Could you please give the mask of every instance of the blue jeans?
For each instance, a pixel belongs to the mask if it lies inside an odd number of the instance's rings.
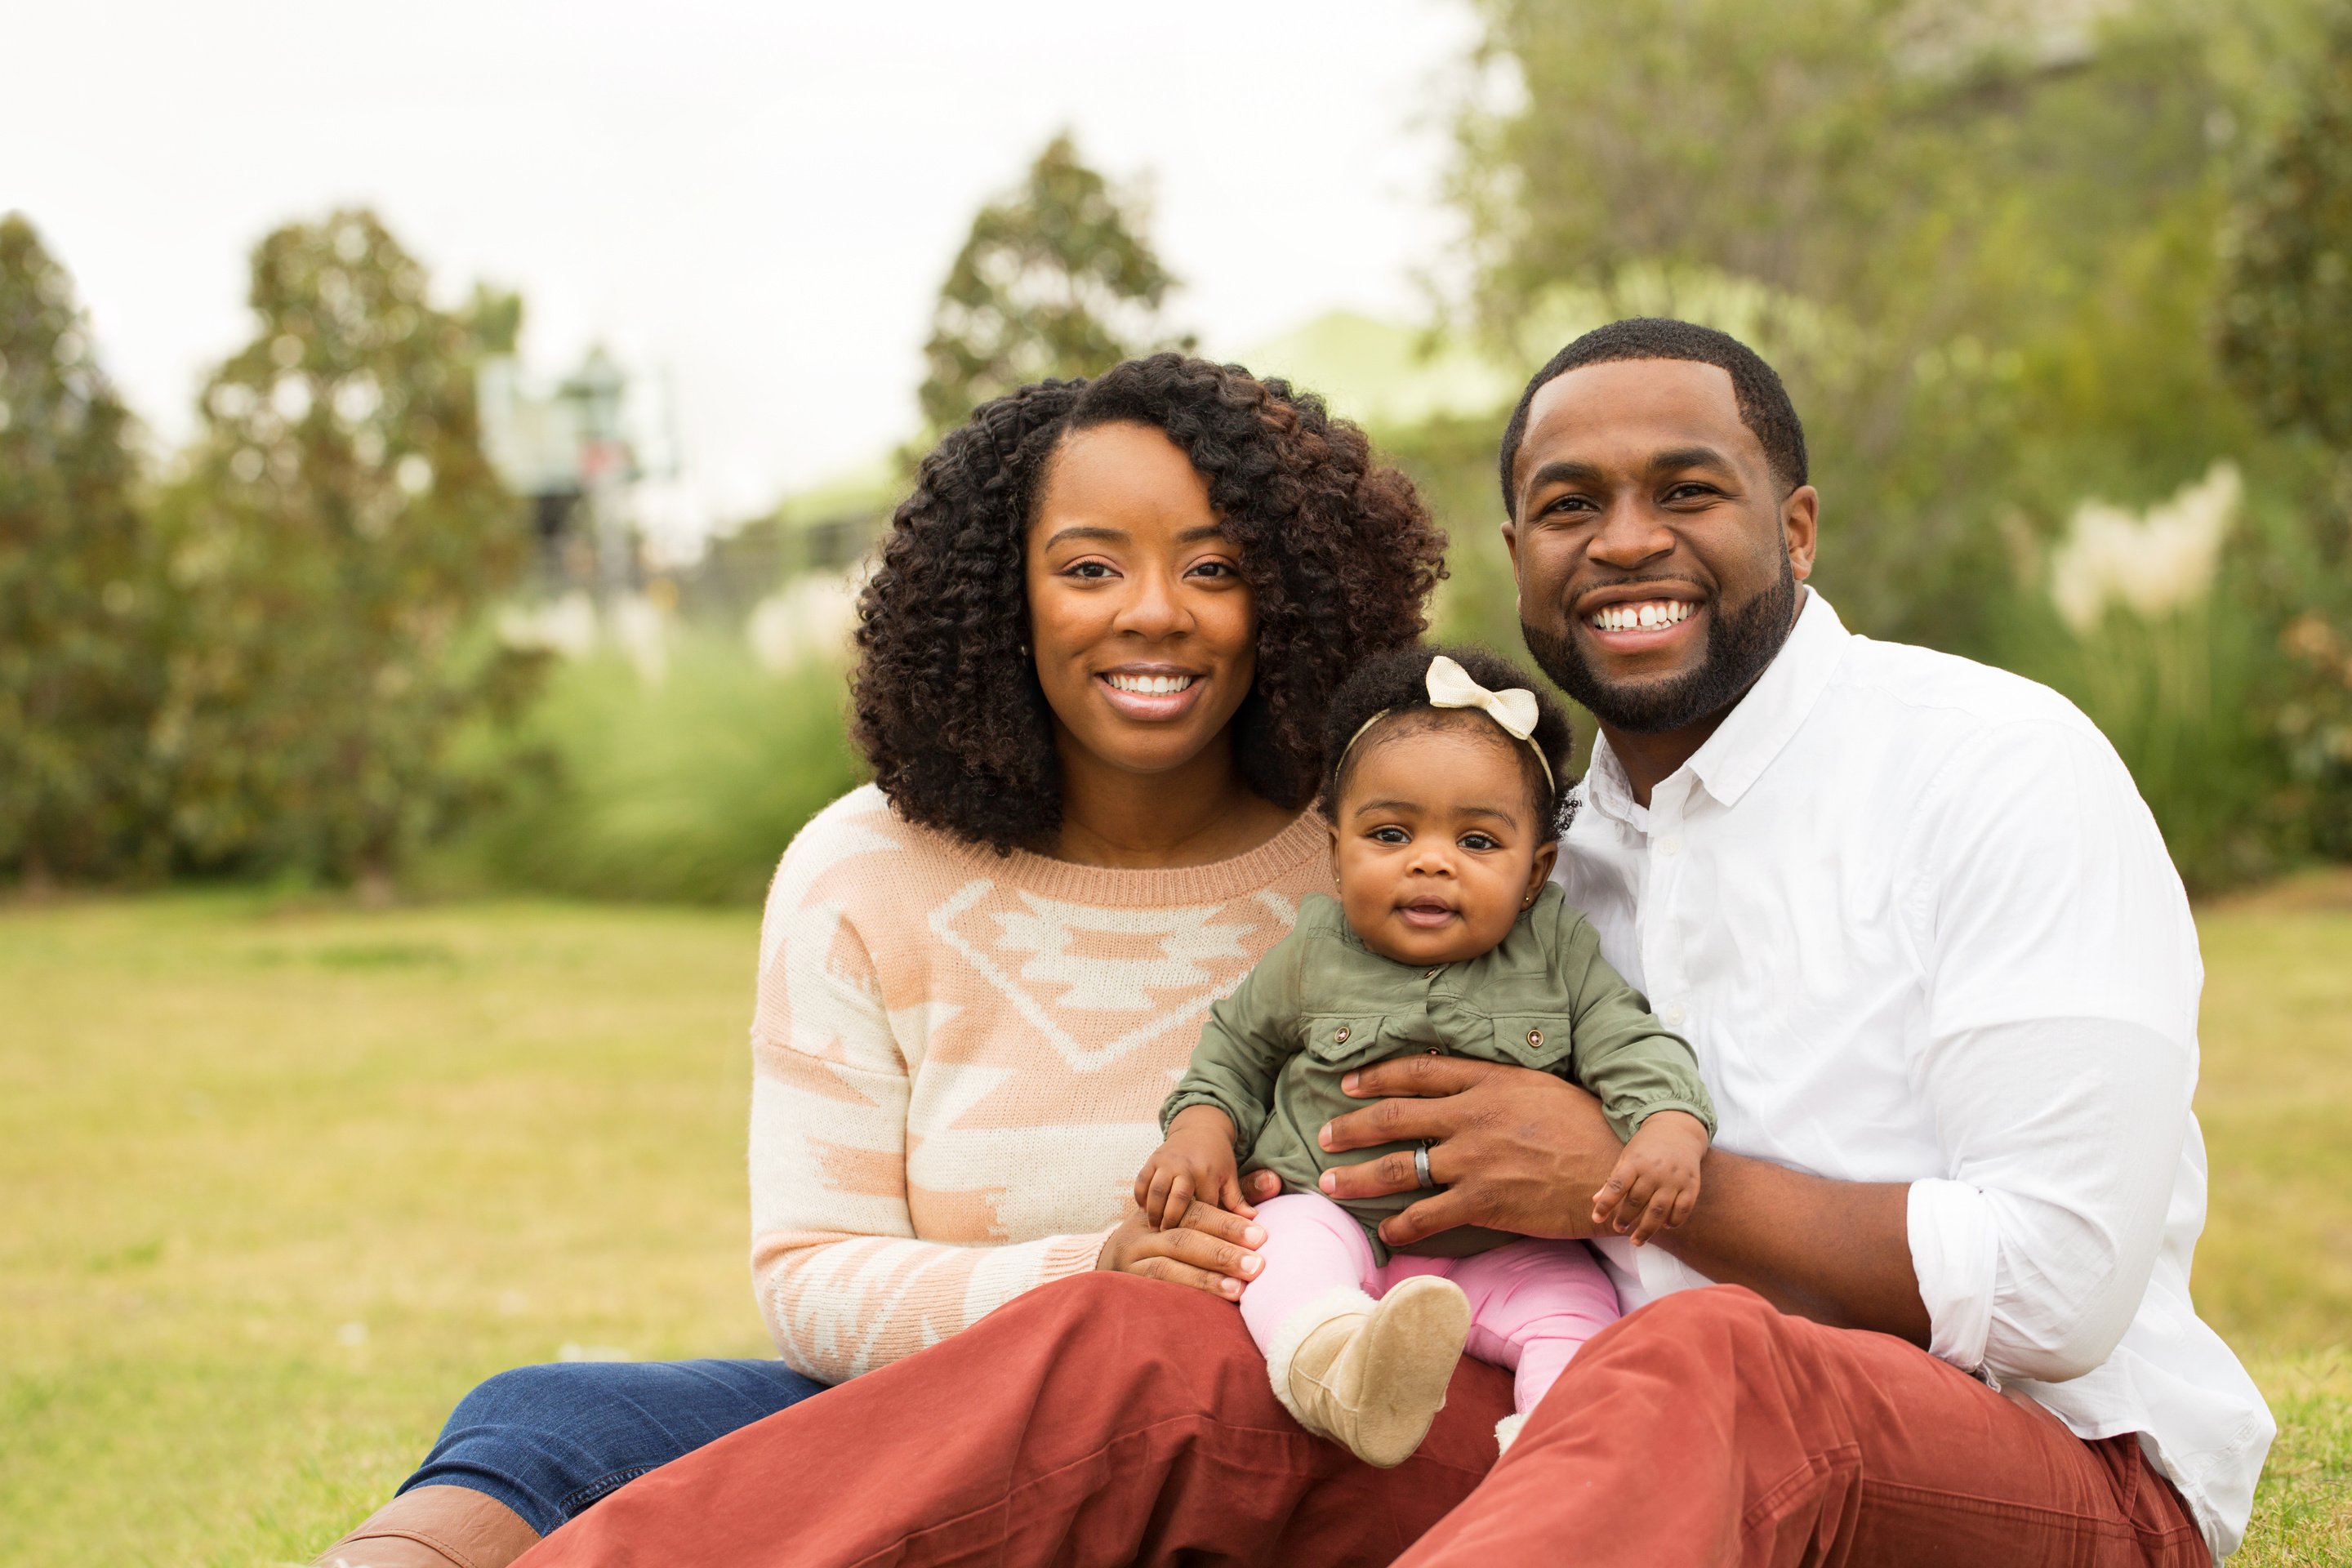
[[[425,1461],[399,1490],[434,1484],[474,1489],[508,1506],[543,1536],[636,1477],[824,1389],[779,1361],[698,1360],[675,1363],[561,1363],[522,1367],[496,1375],[476,1387],[456,1408]]]

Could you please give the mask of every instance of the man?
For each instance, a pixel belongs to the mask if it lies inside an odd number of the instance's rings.
[[[1291,1448],[1230,1309],[1200,1295],[1095,1276],[1025,1296],[956,1338],[644,1480],[551,1542],[551,1561],[607,1561],[637,1511],[677,1508],[676,1489],[758,1488],[763,1440],[794,1482],[773,1561],[1358,1561],[1407,1552],[1409,1563],[2205,1563],[2235,1548],[2274,1426],[2250,1379],[2190,1306],[2187,1273],[2205,1208],[2202,1144],[2191,1112],[2200,966],[2188,907],[2154,825],[2111,748],[2069,703],[2033,684],[1948,657],[1853,637],[1809,588],[1819,515],[1798,419],[1772,370],[1733,339],[1682,322],[1631,320],[1578,339],[1530,382],[1502,442],[1507,525],[1529,651],[1601,726],[1559,874],[1619,967],[1693,1043],[1722,1121],[1696,1215],[1642,1252],[1602,1239],[1631,1315],[1590,1343],[1476,1490],[1447,1418],[1407,1467],[1381,1474]],[[1368,1068],[1350,1090],[1370,1103],[1325,1130],[1332,1149],[1424,1140],[1434,1192],[1383,1226],[1395,1244],[1460,1224],[1576,1237],[1619,1146],[1588,1095],[1547,1074],[1422,1057]],[[1423,1186],[1407,1156],[1343,1169],[1346,1196]],[[668,1561],[750,1560],[735,1538]],[[1488,1396],[1465,1369],[1456,1405]]]

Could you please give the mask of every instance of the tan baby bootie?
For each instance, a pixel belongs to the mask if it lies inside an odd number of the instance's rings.
[[[1268,1367],[1275,1395],[1307,1430],[1342,1444],[1369,1465],[1392,1468],[1414,1453],[1444,1404],[1450,1378],[1462,1353],[1471,1320],[1467,1299],[1454,1282],[1433,1276],[1418,1276],[1400,1282],[1377,1302],[1358,1289],[1338,1290],[1303,1308],[1281,1328],[1269,1350]]]

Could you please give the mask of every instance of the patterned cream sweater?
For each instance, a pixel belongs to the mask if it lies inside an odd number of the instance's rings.
[[[1157,1109],[1186,1067],[1207,1012],[1292,925],[1305,893],[1331,890],[1327,832],[1311,812],[1258,849],[1222,863],[1174,870],[1104,870],[1017,852],[1007,858],[902,822],[871,785],[838,800],[805,826],[784,855],[765,908],[756,1018],[751,1141],[754,1280],[762,1311],[785,1362],[812,1377],[836,1382],[926,1348],[1025,1290],[1091,1268],[1158,1136]]]

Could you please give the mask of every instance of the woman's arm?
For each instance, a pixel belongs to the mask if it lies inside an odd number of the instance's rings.
[[[753,1228],[752,1269],[760,1307],[782,1356],[793,1369],[825,1382],[839,1382],[933,1344],[1024,1290],[1093,1268],[1109,1231],[1048,1237],[1013,1246],[962,1246],[917,1239],[908,1200],[906,1152],[909,1078],[866,944],[838,906],[808,895],[828,858],[809,851],[805,837],[787,857],[771,895],[762,931],[762,964],[752,1037],[754,1069],[750,1150]]]

